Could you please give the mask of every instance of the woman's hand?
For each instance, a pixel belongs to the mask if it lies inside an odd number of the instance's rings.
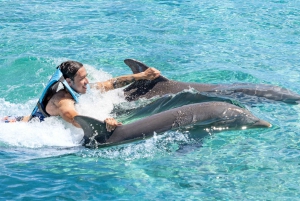
[[[148,68],[147,70],[141,73],[142,74],[142,78],[148,80],[153,80],[159,77],[160,75],[160,71],[154,68]]]
[[[118,122],[113,118],[107,118],[105,119],[106,127],[107,131],[109,132],[113,131],[116,127],[121,125],[123,124]]]
[[[3,118],[2,117],[1,121],[7,123],[15,123],[17,121],[16,118],[9,116],[7,116]]]

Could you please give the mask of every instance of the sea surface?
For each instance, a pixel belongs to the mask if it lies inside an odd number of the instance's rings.
[[[261,83],[281,86],[300,94],[300,0],[267,0],[263,1],[251,0],[246,1],[238,0],[136,0],[120,1],[98,0],[41,0],[0,0],[0,117],[8,115],[29,115],[56,67],[62,62],[68,60],[80,61],[86,66],[90,81],[104,81],[113,77],[133,73],[122,61],[127,58],[134,58],[159,69],[164,76],[170,79],[187,82],[210,83]],[[203,138],[191,138],[188,131],[169,131],[149,139],[124,145],[99,149],[89,149],[81,146],[82,132],[54,116],[41,123],[37,122],[8,124],[0,123],[0,200],[141,200],[279,200],[300,200],[300,106],[278,102],[263,102],[244,106],[256,116],[272,123],[272,128],[211,132]],[[81,97],[80,103],[76,107],[80,113],[102,119],[108,116],[118,117],[111,111],[118,104],[128,108],[143,104],[150,100],[141,100],[131,103],[126,103],[122,90],[118,89],[107,93],[91,92]]]

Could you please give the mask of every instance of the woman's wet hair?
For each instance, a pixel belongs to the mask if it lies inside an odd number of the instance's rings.
[[[69,79],[74,80],[74,78],[78,70],[82,67],[83,67],[83,64],[79,62],[75,61],[66,61],[62,63],[56,68],[59,68],[61,71],[65,79],[67,78],[71,78]]]

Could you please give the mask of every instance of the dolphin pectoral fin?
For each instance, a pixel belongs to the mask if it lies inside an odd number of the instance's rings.
[[[143,72],[149,68],[150,68],[150,67],[143,63],[137,60],[133,59],[125,59],[124,62],[127,66],[129,66],[134,74],[136,74],[142,72]],[[161,82],[162,81],[167,81],[170,79],[165,78],[165,77],[161,75],[159,77]]]
[[[105,143],[112,133],[113,132],[108,132],[106,129],[106,123],[88,116],[86,116],[78,115],[74,117],[75,121],[80,125],[84,132],[84,142],[85,146],[95,146],[96,143],[96,145],[99,143]]]

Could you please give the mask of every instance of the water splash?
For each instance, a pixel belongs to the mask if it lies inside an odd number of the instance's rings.
[[[80,145],[83,135],[83,131],[74,127],[70,124],[64,121],[59,117],[49,117],[42,123],[33,121],[29,123],[22,122],[14,123],[1,123],[0,138],[0,146],[25,147],[29,148],[52,147],[52,146],[59,147],[71,147]],[[94,117],[100,119],[105,119],[106,117],[113,116],[111,112],[115,104],[125,101],[124,97],[122,95],[121,90],[115,90],[105,93],[101,93],[95,90],[92,90],[88,93],[80,97],[80,103],[75,106],[80,114]],[[26,116],[30,114],[36,103],[37,99],[28,100],[23,103],[13,103],[1,98],[0,101],[0,117],[9,116]],[[88,71],[91,82],[107,80],[112,76],[102,70],[98,70],[91,66],[85,65]]]

